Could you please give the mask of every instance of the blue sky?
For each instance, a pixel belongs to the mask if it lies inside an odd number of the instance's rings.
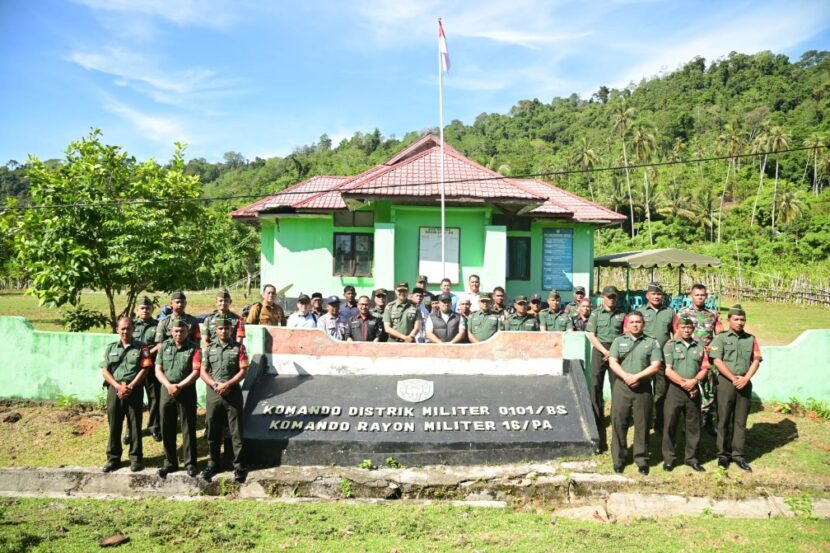
[[[438,126],[436,17],[443,17],[452,67],[445,80],[445,119],[471,123],[481,112],[505,112],[520,99],[538,98],[544,102],[576,92],[586,98],[602,85],[619,86],[674,69],[700,54],[710,61],[734,51],[750,53],[768,49],[797,59],[806,49],[830,50],[830,3],[825,0],[704,2],[631,0],[604,1],[484,0],[451,2],[396,0],[274,2],[239,0],[1,0],[0,5],[0,71],[5,79],[0,94],[3,123],[0,135],[0,160],[25,160],[30,153],[42,158],[60,157],[69,141],[85,135],[90,127],[102,128],[106,143],[119,144],[139,158],[169,159],[174,140],[188,142],[187,156],[219,161],[225,151],[235,150],[250,158],[283,155],[328,133],[336,143],[357,131],[379,130],[387,136]]]

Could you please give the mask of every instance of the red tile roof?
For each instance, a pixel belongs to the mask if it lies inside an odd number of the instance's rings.
[[[327,211],[347,209],[346,199],[375,199],[384,198],[415,202],[437,203],[440,198],[440,149],[438,139],[433,135],[426,135],[384,163],[353,177],[320,176],[309,179],[232,213],[233,218],[252,219],[260,213],[282,210],[293,211]],[[603,224],[622,222],[625,217],[573,194],[538,180],[505,177],[467,158],[452,147],[445,144],[444,166],[445,198],[447,202],[457,204],[484,203],[519,204],[531,209],[528,214],[538,217],[550,217]]]

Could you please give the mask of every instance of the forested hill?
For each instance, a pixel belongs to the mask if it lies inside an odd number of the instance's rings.
[[[750,55],[734,53],[713,63],[697,57],[675,72],[618,90],[602,87],[588,100],[575,95],[546,102],[537,99],[520,101],[506,114],[481,114],[469,125],[455,119],[445,128],[445,140],[472,159],[508,175],[542,175],[542,179],[591,198],[631,218],[632,205],[634,225],[603,231],[598,247],[601,251],[637,247],[699,244],[696,249],[723,256],[734,256],[736,240],[747,253],[746,263],[815,274],[830,273],[830,194],[824,191],[830,183],[830,152],[823,146],[830,143],[830,52],[808,51],[795,63],[786,56],[766,52]],[[352,175],[382,161],[422,135],[423,130],[413,131],[401,139],[383,137],[377,130],[369,134],[358,133],[334,146],[327,135],[285,157],[247,160],[242,153],[228,152],[220,164],[194,158],[188,164],[188,173],[201,175],[205,195],[268,194],[318,174]],[[25,195],[25,166],[15,167],[12,162],[0,171],[0,194]],[[657,162],[701,159],[726,156],[719,160],[616,171],[593,171],[600,168]],[[798,149],[796,152],[745,157],[740,154]],[[581,173],[555,174],[576,169]]]

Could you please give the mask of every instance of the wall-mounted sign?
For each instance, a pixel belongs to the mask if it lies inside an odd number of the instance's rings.
[[[556,289],[561,291],[573,289],[573,229],[545,228],[543,232],[542,257],[542,290]]]
[[[426,275],[430,283],[438,283],[445,277],[450,279],[452,283],[459,283],[459,260],[460,228],[445,228],[445,249],[446,275],[442,270],[441,243],[441,227],[420,227],[418,274]]]

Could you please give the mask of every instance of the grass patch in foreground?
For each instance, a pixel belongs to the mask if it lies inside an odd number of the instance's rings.
[[[0,547],[4,551],[45,551],[84,552],[97,549],[99,540],[121,531],[131,538],[126,548],[133,552],[164,551],[336,551],[602,551],[612,544],[615,551],[729,551],[809,552],[826,550],[830,529],[826,521],[802,519],[740,520],[710,517],[636,520],[628,523],[577,522],[554,517],[551,513],[529,510],[524,512],[464,507],[404,505],[360,505],[340,503],[275,504],[246,501],[213,501],[119,500],[115,501],[29,499],[0,501]]]

